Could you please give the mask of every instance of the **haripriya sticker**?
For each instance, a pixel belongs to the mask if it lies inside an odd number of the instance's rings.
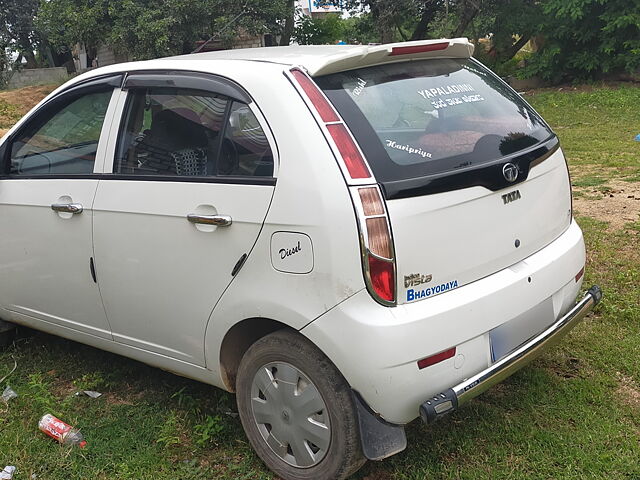
[[[393,148],[399,150],[404,151],[410,154],[420,155],[424,158],[432,158],[432,154],[423,150],[423,149],[419,147],[415,147],[407,144],[400,144],[394,140],[386,139],[385,141],[387,148]]]

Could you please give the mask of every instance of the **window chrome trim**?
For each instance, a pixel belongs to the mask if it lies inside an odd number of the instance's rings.
[[[185,183],[196,183],[254,185],[275,186],[278,180],[273,177],[225,176],[217,177],[215,176],[205,177],[146,175],[112,174],[108,173],[94,173],[92,174],[62,174],[40,175],[10,176],[0,176],[0,180],[53,180],[57,179],[80,180],[88,180],[86,179],[110,181],[111,180],[120,180],[154,182]]]

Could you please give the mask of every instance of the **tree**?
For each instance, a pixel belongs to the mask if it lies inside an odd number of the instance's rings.
[[[400,33],[400,27],[407,16],[414,17],[417,10],[418,0],[346,0],[345,5],[350,12],[357,15],[369,15],[372,21],[371,23],[377,34],[377,41],[381,43],[387,43],[391,42],[402,39],[402,33]]]
[[[39,48],[40,37],[34,26],[34,20],[38,11],[39,4],[39,0],[0,0],[0,36],[4,39],[4,43],[12,50],[18,53],[20,58],[24,57],[26,59],[28,68],[34,68],[38,66],[38,62],[35,55],[35,51]]]
[[[290,44],[291,38],[294,32],[295,26],[295,0],[287,0],[286,10],[287,9],[285,22],[280,41],[280,46],[285,46]]]
[[[496,69],[501,70],[501,66],[507,63],[533,38],[540,33],[541,25],[544,19],[539,0],[484,0],[481,9],[470,23],[466,33],[471,34],[477,46],[475,55]],[[479,42],[479,38],[491,38],[488,51],[484,51],[483,45]]]
[[[110,15],[112,1],[108,0],[43,0],[38,17],[36,21],[38,28],[51,44],[58,49],[68,49],[77,43],[84,43],[88,49],[96,49],[104,40],[113,25],[113,20]]]
[[[313,18],[306,16],[301,17],[294,32],[294,37],[297,42],[302,45],[323,44],[334,44],[341,40],[345,40],[348,26],[346,21],[340,18],[339,14],[330,14],[323,18]]]
[[[428,36],[429,28],[434,20],[446,9],[447,5],[446,0],[425,0],[420,7],[419,15],[419,19],[409,40],[419,40],[429,38]]]
[[[291,11],[291,0],[247,0],[243,3],[231,0],[43,0],[43,7],[38,21],[41,28],[59,48],[80,42],[93,49],[102,44],[109,45],[133,59],[144,59],[188,53],[194,50],[197,41],[214,39],[229,40],[240,30],[253,34],[266,33],[281,34],[286,23],[285,20]]]
[[[540,26],[540,31],[544,38],[544,43],[536,54],[531,59],[525,73],[531,75],[538,75],[545,79],[555,81],[593,78],[603,73],[616,72],[634,72],[640,68],[640,7],[637,0],[584,0],[568,2],[564,0],[544,0],[542,4],[543,20]]]

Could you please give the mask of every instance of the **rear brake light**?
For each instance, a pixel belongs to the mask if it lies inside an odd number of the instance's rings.
[[[374,186],[352,188],[352,196],[357,207],[358,220],[362,237],[362,253],[363,269],[368,290],[373,297],[380,303],[387,306],[395,305],[396,299],[396,287],[394,249],[387,213],[378,187]]]
[[[329,124],[327,128],[338,149],[348,171],[352,179],[368,178],[371,176],[368,168],[359,150],[343,123]]]
[[[439,353],[423,359],[418,361],[418,368],[421,369],[428,367],[445,360],[453,357],[456,353],[456,347],[452,348]]]
[[[319,89],[309,77],[300,70],[292,68],[291,73],[305,93],[313,105],[320,116],[323,122],[327,123],[340,121],[339,117],[334,109]]]
[[[424,45],[393,47],[391,51],[390,56],[403,55],[443,50],[449,47],[449,42],[439,42],[441,43],[436,43]]]
[[[379,297],[388,302],[393,302],[395,299],[395,278],[393,262],[379,259],[369,254],[368,258],[371,283],[375,292]]]

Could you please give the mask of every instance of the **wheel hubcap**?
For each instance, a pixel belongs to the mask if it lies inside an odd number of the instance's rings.
[[[282,362],[273,362],[264,366],[257,371],[252,382],[251,399],[253,418],[263,438],[272,451],[285,462],[298,468],[309,468],[319,463],[325,456],[328,450],[331,436],[328,414],[325,404],[318,390],[305,374],[292,365]]]

